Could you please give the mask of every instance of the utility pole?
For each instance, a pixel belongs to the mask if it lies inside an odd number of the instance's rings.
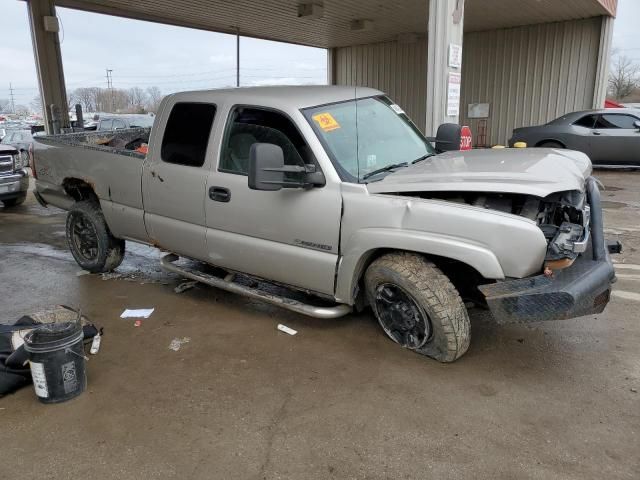
[[[236,30],[236,87],[240,87],[240,34],[239,27],[237,27]]]
[[[106,71],[107,85],[107,89],[108,89],[110,93],[111,107],[111,112],[112,114],[115,109],[114,100],[113,83],[112,74],[113,70],[107,68]]]
[[[9,87],[11,102],[11,109],[12,113],[16,114],[15,107],[14,95],[12,85],[10,82]]]

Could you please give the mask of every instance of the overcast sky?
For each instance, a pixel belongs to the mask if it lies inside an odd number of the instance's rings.
[[[146,87],[156,85],[164,94],[182,90],[236,86],[236,36],[221,34],[132,20],[62,8],[57,8],[57,14],[61,21],[61,45],[66,83],[69,90],[79,87],[106,87],[106,68],[113,69],[113,88]],[[241,38],[241,85],[282,84],[326,84],[326,50],[247,38]],[[0,98],[9,98],[9,82],[13,85],[16,104],[28,105],[38,93],[36,74],[25,2],[16,0],[0,0],[0,15],[2,19],[2,37],[0,41],[1,76],[0,81]]]
[[[143,22],[59,8],[57,12],[62,24],[61,41],[65,76],[69,90],[82,86],[95,86],[106,87],[105,68],[113,69],[113,86],[118,88],[158,86],[164,94],[179,90],[230,86],[235,84],[235,37],[227,35]],[[243,38],[241,44],[241,76],[243,85],[287,83],[326,83],[326,52],[321,49]],[[3,21],[0,48],[1,73],[0,98],[9,98],[9,81],[13,85],[16,104],[29,105],[38,91],[25,2],[16,0],[0,0],[0,13]],[[619,9],[614,31],[614,45],[620,52],[640,62],[640,0],[619,0]]]
[[[613,43],[614,48],[618,49],[620,53],[633,59],[640,64],[640,0],[619,0],[618,13],[614,26]]]

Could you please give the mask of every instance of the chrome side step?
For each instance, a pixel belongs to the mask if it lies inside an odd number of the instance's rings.
[[[234,275],[230,273],[224,279],[206,273],[191,269],[180,267],[174,264],[179,258],[178,255],[172,253],[164,256],[161,260],[161,266],[165,269],[187,278],[207,284],[220,289],[252,298],[261,300],[267,303],[274,305],[305,315],[317,318],[326,319],[338,318],[351,313],[352,309],[349,305],[344,304],[340,304],[330,307],[321,307],[307,304],[281,296],[274,295],[264,291],[233,282]]]

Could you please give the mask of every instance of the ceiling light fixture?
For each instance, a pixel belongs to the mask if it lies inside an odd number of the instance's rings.
[[[352,20],[350,24],[350,29],[353,31],[372,31],[374,28],[374,22],[371,20],[360,19],[358,20]]]
[[[323,17],[324,13],[324,7],[322,4],[314,3],[304,3],[298,5],[298,18],[304,18],[319,19]]]

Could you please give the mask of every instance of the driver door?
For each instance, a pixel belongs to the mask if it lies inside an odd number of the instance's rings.
[[[303,189],[283,189],[279,191],[259,191],[249,189],[247,175],[251,145],[255,143],[271,143],[279,145],[284,151],[286,164],[317,164],[315,157],[294,122],[284,113],[271,109],[257,107],[238,106],[231,108],[222,142],[217,167],[212,170],[207,183],[206,216],[206,240],[210,263],[229,269],[324,294],[333,295],[338,252],[342,201],[338,184],[327,184],[321,188]]]
[[[593,132],[592,141],[593,159],[595,163],[607,165],[636,165],[640,164],[640,130],[633,124],[639,120],[634,115],[618,113],[606,113],[598,116]]]

